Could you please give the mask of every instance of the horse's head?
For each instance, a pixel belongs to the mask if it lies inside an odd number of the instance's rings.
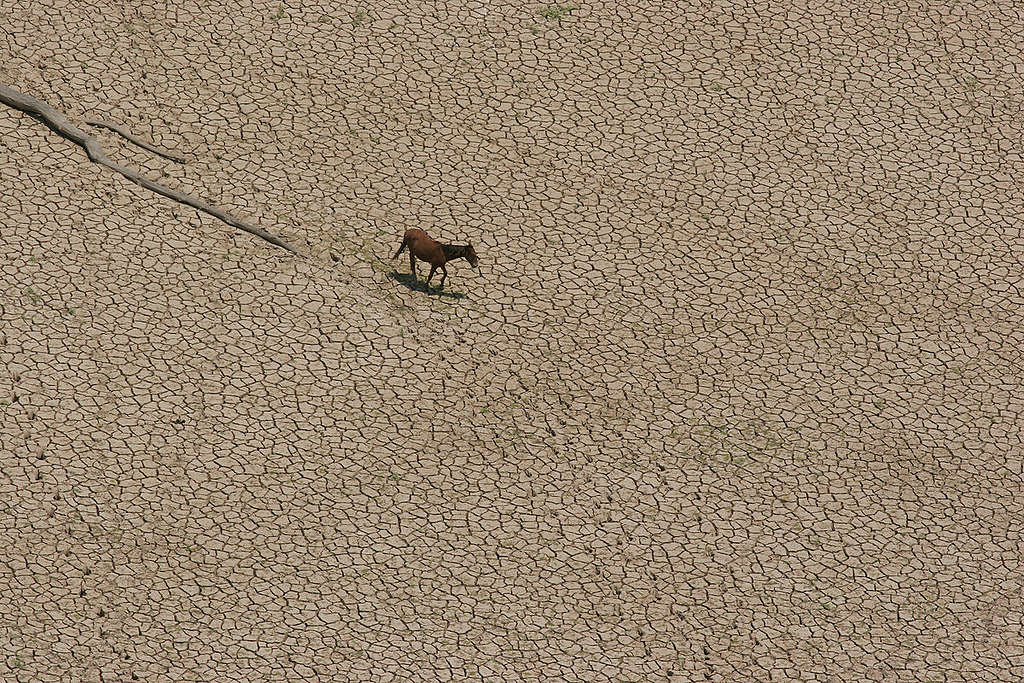
[[[471,243],[467,245],[465,252],[465,258],[470,262],[471,267],[476,268],[479,260],[477,255]]]

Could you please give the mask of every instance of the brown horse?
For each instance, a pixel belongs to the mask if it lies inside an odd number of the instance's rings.
[[[392,258],[397,258],[407,247],[409,251],[410,266],[413,278],[417,280],[416,265],[416,259],[431,263],[431,269],[426,281],[428,285],[436,270],[440,268],[442,276],[439,288],[443,289],[447,274],[445,263],[460,258],[466,258],[472,267],[477,268],[478,258],[471,244],[458,246],[439,243],[431,238],[422,229],[409,229],[404,234],[402,243],[398,250]]]

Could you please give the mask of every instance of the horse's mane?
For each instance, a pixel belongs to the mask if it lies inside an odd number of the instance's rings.
[[[445,254],[446,260],[456,256],[464,256],[469,245],[463,245],[441,244],[441,246]]]

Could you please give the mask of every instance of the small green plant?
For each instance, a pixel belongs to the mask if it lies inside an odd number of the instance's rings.
[[[576,6],[572,4],[555,4],[544,8],[539,12],[540,16],[549,20],[560,21],[563,16],[576,9]]]
[[[964,78],[964,82],[967,87],[972,88],[977,87],[980,82],[977,78],[972,75],[968,75]]]
[[[378,258],[373,258],[372,253],[365,249],[360,252],[369,260],[370,267],[375,273],[384,274],[392,272],[392,267]]]
[[[279,5],[274,17],[277,21],[286,17],[285,9],[283,5]]]
[[[369,16],[364,10],[360,9],[354,14],[352,18],[352,22],[353,26],[358,27],[365,23],[369,20]]]

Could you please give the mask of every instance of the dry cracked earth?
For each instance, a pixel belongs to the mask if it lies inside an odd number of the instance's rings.
[[[169,162],[94,128],[111,157],[281,234],[304,252],[300,258],[125,181],[32,117],[0,106],[0,679],[10,681],[1018,681],[1024,679],[1022,469],[1024,11],[1013,2],[762,2],[397,3],[6,0],[0,7],[0,82],[49,102],[72,118],[104,117],[189,158]],[[482,264],[453,263],[444,292],[411,282],[406,259],[390,260],[404,230],[414,226],[452,244],[473,241]]]

